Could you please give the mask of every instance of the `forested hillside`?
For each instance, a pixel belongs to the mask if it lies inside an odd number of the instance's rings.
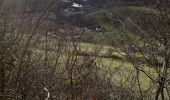
[[[0,100],[170,100],[170,0],[85,0],[0,0]]]

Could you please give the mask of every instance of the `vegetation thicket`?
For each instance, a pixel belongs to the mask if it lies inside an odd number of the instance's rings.
[[[170,69],[170,0],[155,0],[145,1],[131,0],[127,1],[123,0],[107,0],[103,2],[103,0],[98,1],[80,0],[75,1],[59,0],[0,0],[0,100],[170,100],[170,79],[169,75]],[[71,8],[72,2],[80,3],[87,6],[80,8]]]

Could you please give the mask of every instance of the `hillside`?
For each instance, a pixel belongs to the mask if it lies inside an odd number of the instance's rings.
[[[96,3],[95,3],[96,1],[95,0],[89,1],[75,0],[75,3],[71,4],[70,6],[67,6],[63,9],[58,10],[61,11],[56,15],[61,23],[69,23],[76,26],[76,25],[82,27],[86,27],[92,30],[94,30],[97,28],[101,28],[99,29],[103,31],[105,30],[122,29],[122,27],[130,26],[128,27],[130,28],[134,28],[132,27],[138,26],[137,23],[137,19],[141,19],[139,17],[147,11],[148,9],[142,6],[136,5],[130,6],[130,4],[135,4],[133,3],[138,1],[130,1],[132,2],[124,1],[120,2],[120,4],[119,5],[115,5],[111,7],[106,5],[108,5],[107,3],[111,1],[107,0],[105,1],[101,0]],[[82,5],[79,7],[74,7],[74,5],[72,4]],[[100,5],[103,7],[99,7],[95,5],[92,4],[94,3],[98,5]],[[128,31],[133,31],[135,30],[129,29],[127,27]],[[128,5],[125,3],[128,2]]]

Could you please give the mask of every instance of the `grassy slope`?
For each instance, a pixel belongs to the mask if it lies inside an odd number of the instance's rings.
[[[128,79],[131,75],[131,78],[133,74],[131,73],[135,73],[135,71],[133,67],[129,62],[121,60],[119,60],[111,58],[103,58],[97,57],[96,61],[99,68],[100,68],[104,71],[113,71],[113,73],[112,80],[114,84],[116,81],[119,86],[118,82],[122,82],[126,85],[125,86],[129,84],[129,82],[125,80]],[[96,46],[96,44],[82,43],[80,43],[78,47],[81,51],[88,52],[94,52],[96,48],[100,48],[99,55],[106,55],[108,50],[110,49],[114,49],[110,46],[106,46],[100,45]],[[57,52],[52,50],[54,50],[54,45],[57,44],[57,40],[49,38],[48,43],[48,48],[50,48],[48,52],[48,58],[50,62],[50,64],[54,65],[55,64],[55,60],[57,55]],[[32,55],[35,55],[35,60],[40,58],[36,58],[37,57],[41,57],[41,60],[43,63],[45,54],[45,49],[41,48],[41,47],[45,47],[45,43],[44,42],[40,42],[42,43],[38,45],[41,46],[38,48],[34,48],[32,49],[34,54]],[[140,75],[140,80],[142,84],[143,85],[141,85],[143,89],[147,89],[149,86],[149,79],[143,74]],[[62,66],[66,60],[66,55],[63,53],[60,58],[60,62]],[[114,55],[121,56],[121,57],[123,56],[118,53],[113,51],[112,54]],[[72,47],[70,43],[69,42],[70,47]],[[58,73],[60,69],[58,69],[57,71]],[[81,55],[79,58],[81,59]],[[44,41],[44,39],[41,40]],[[122,54],[124,54],[123,51]],[[147,68],[146,69],[147,71]]]
[[[117,8],[117,6],[112,8],[106,9],[108,8],[104,9],[89,13],[86,17],[93,20],[101,26],[108,30],[109,31],[120,32],[124,29],[130,34],[138,33],[138,32],[142,31],[138,25],[136,24],[136,20],[140,18],[141,16],[142,15],[147,12],[148,13],[156,13],[154,14],[159,13],[156,10],[144,7],[136,6],[118,6]],[[109,17],[113,17],[116,16],[122,21],[117,23],[116,24],[116,20],[114,17],[113,19]],[[110,13],[112,13],[112,16],[110,16]]]

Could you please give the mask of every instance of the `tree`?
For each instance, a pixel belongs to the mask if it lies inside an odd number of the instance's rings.
[[[124,41],[123,46],[127,56],[127,58],[132,64],[136,70],[137,72],[137,76],[139,76],[141,72],[142,73],[146,75],[151,81],[154,84],[156,84],[157,89],[155,92],[155,100],[158,100],[160,95],[161,95],[162,100],[165,100],[165,96],[168,95],[170,98],[169,91],[169,87],[168,89],[169,84],[169,80],[170,60],[170,10],[169,5],[170,7],[170,1],[168,0],[151,0],[152,2],[145,14],[142,17],[139,22],[141,32],[137,36],[138,40],[128,44],[127,42],[128,41],[128,36],[126,35],[124,39],[127,40],[126,43]],[[140,87],[140,79],[138,79],[139,81],[139,88],[141,91],[141,95],[143,95],[143,93]]]

